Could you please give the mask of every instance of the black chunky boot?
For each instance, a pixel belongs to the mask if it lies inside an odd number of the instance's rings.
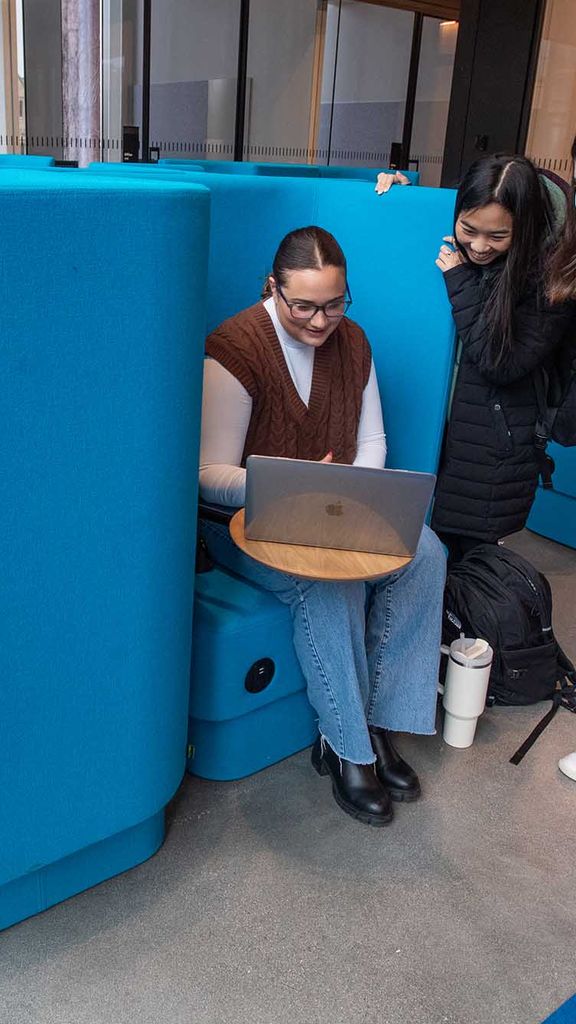
[[[379,828],[392,822],[393,812],[390,796],[377,777],[374,764],[356,764],[338,757],[326,741],[318,737],[312,749],[311,761],[313,766],[320,775],[330,774],[332,781],[332,787],[334,798],[343,811],[362,822]]]
[[[373,749],[376,755],[376,770],[379,780],[387,789],[393,801],[413,801],[419,798],[421,794],[421,789],[418,777],[414,771],[400,756],[393,744],[388,730],[370,725],[369,730]]]

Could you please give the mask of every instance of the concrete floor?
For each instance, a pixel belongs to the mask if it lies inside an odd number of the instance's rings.
[[[576,748],[576,716],[562,710],[518,768],[507,760],[541,715],[543,707],[488,710],[480,722],[474,746],[463,752],[446,747],[440,737],[404,738],[401,748],[421,773],[425,798],[415,805],[399,806],[393,826],[378,831],[358,824],[341,813],[330,796],[330,782],[315,775],[305,751],[254,777],[235,783],[211,783],[187,777],[170,808],[167,842],[151,861],[0,934],[0,1021],[4,1024],[537,1024],[576,990],[574,835],[576,784],[557,772],[557,758]],[[510,543],[548,574],[554,590],[556,633],[572,658],[576,658],[576,553],[524,532]]]

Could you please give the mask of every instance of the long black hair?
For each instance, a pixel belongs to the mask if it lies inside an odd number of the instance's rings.
[[[547,296],[552,303],[576,298],[576,213],[575,206],[576,196],[574,172],[574,164],[576,160],[576,136],[572,143],[571,155],[573,164],[572,169],[572,183],[567,208],[565,222],[556,247],[552,252],[547,272]]]
[[[552,239],[553,227],[552,207],[534,164],[522,156],[495,155],[479,159],[469,168],[458,190],[454,216],[454,235],[456,235],[456,223],[461,214],[497,203],[510,213],[513,222],[511,244],[502,261],[498,261],[490,277],[490,287],[484,307],[484,313],[495,360],[500,361],[512,345],[515,307],[529,286],[535,285],[542,271],[545,255]],[[468,262],[468,257],[463,247],[458,245],[459,250]]]
[[[286,283],[286,274],[294,270],[321,269],[326,266],[334,266],[342,269],[346,276],[346,259],[340,246],[332,234],[320,227],[313,225],[292,230],[282,239],[273,260],[272,274],[282,288]],[[263,298],[271,294],[271,286],[268,278],[263,289]]]

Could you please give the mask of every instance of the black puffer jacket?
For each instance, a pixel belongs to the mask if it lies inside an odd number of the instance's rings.
[[[436,492],[432,525],[437,532],[470,536],[492,542],[523,527],[532,505],[539,472],[534,437],[538,413],[532,371],[546,361],[574,322],[574,303],[549,307],[539,297],[535,286],[515,310],[514,342],[509,353],[495,366],[482,313],[486,297],[501,269],[497,264],[485,269],[465,263],[446,272],[444,278],[461,344],[461,356]]]

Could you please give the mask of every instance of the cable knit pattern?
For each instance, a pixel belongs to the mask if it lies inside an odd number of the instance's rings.
[[[335,462],[351,464],[356,456],[356,441],[364,389],[368,381],[371,365],[371,348],[361,328],[344,317],[332,335],[315,353],[311,390],[308,407],[304,404],[294,385],[272,322],[262,303],[258,303],[226,321],[210,334],[206,343],[206,354],[215,359],[239,380],[252,398],[253,407],[241,464],[252,454],[319,460],[332,450]]]

